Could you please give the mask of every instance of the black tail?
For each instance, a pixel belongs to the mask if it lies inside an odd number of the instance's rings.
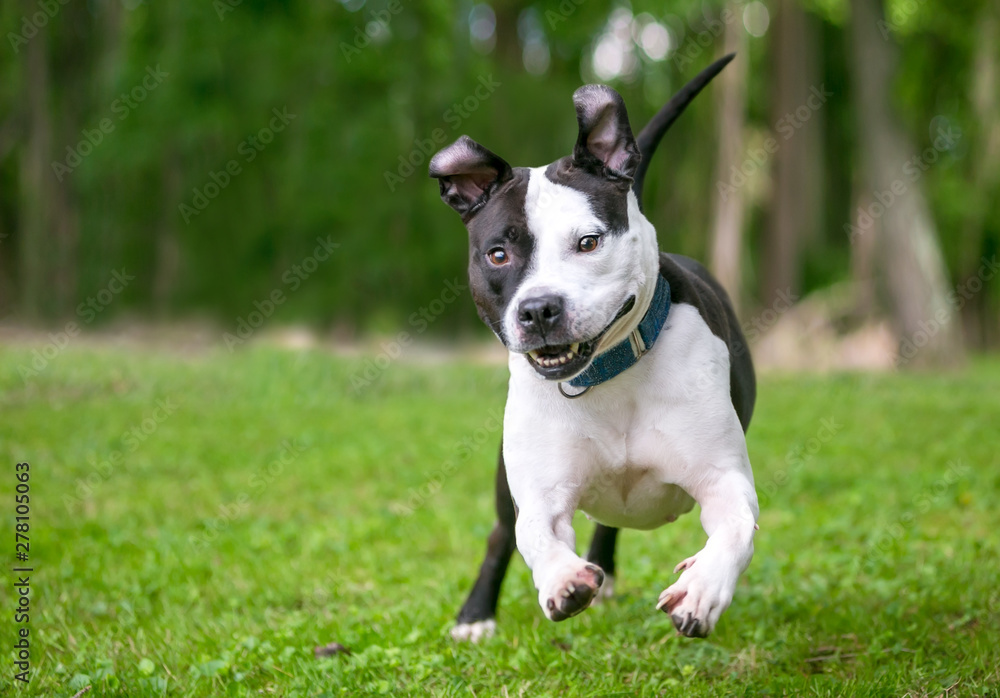
[[[634,176],[633,189],[641,211],[643,207],[643,187],[645,175],[657,146],[665,133],[673,123],[683,112],[687,106],[702,89],[735,57],[735,52],[720,59],[701,72],[670,99],[642,130],[637,137],[637,143],[641,156],[640,163]]]

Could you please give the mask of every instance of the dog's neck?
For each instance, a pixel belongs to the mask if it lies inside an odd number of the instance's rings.
[[[568,382],[573,387],[586,389],[611,380],[638,362],[653,346],[665,325],[670,308],[670,287],[666,279],[661,275],[657,275],[654,292],[646,311],[634,329],[629,333],[628,338],[595,357],[588,368]]]

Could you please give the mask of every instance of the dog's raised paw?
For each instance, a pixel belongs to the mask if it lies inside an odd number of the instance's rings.
[[[677,564],[673,570],[675,574],[683,571],[691,567],[696,563],[697,555],[688,558]]]
[[[689,637],[698,638],[705,638],[712,632],[720,617],[731,602],[735,581],[728,583],[720,575],[706,574],[706,568],[695,565],[692,557],[677,566],[685,571],[678,580],[660,594],[656,608],[668,614],[679,634]]]
[[[661,593],[656,608],[668,614],[679,634],[689,637],[698,638],[707,637],[711,631],[718,614],[709,614],[705,617],[701,617],[704,611],[697,599],[697,594],[691,597],[686,589],[678,589],[671,587]]]
[[[672,614],[671,618],[679,634],[689,637],[696,638],[706,638],[709,634],[709,629],[707,625],[689,613],[684,614]]]
[[[669,614],[683,600],[687,593],[685,590],[675,591],[668,589],[661,592],[656,608]]]
[[[488,619],[469,623],[460,623],[456,625],[451,629],[450,634],[455,641],[477,643],[482,639],[492,637],[496,629],[496,623],[494,619]]]
[[[548,617],[554,621],[561,621],[576,615],[589,607],[597,594],[604,581],[604,572],[594,564],[588,564],[558,586],[554,592],[549,595],[545,602],[544,609]]]
[[[614,594],[614,588],[615,576],[606,574],[603,583],[591,602],[591,606],[597,606],[612,598]]]

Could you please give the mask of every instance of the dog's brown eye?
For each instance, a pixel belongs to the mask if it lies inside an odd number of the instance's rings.
[[[508,264],[510,260],[509,256],[504,249],[499,247],[493,249],[488,252],[487,256],[491,264],[495,266],[502,266]]]
[[[591,252],[597,249],[599,242],[599,236],[589,235],[581,238],[578,244],[578,251],[583,252]]]

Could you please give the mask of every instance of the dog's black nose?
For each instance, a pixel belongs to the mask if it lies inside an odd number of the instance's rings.
[[[561,317],[563,310],[563,300],[560,296],[548,295],[527,299],[521,302],[518,309],[518,320],[525,329],[537,329],[546,332],[553,328]]]

